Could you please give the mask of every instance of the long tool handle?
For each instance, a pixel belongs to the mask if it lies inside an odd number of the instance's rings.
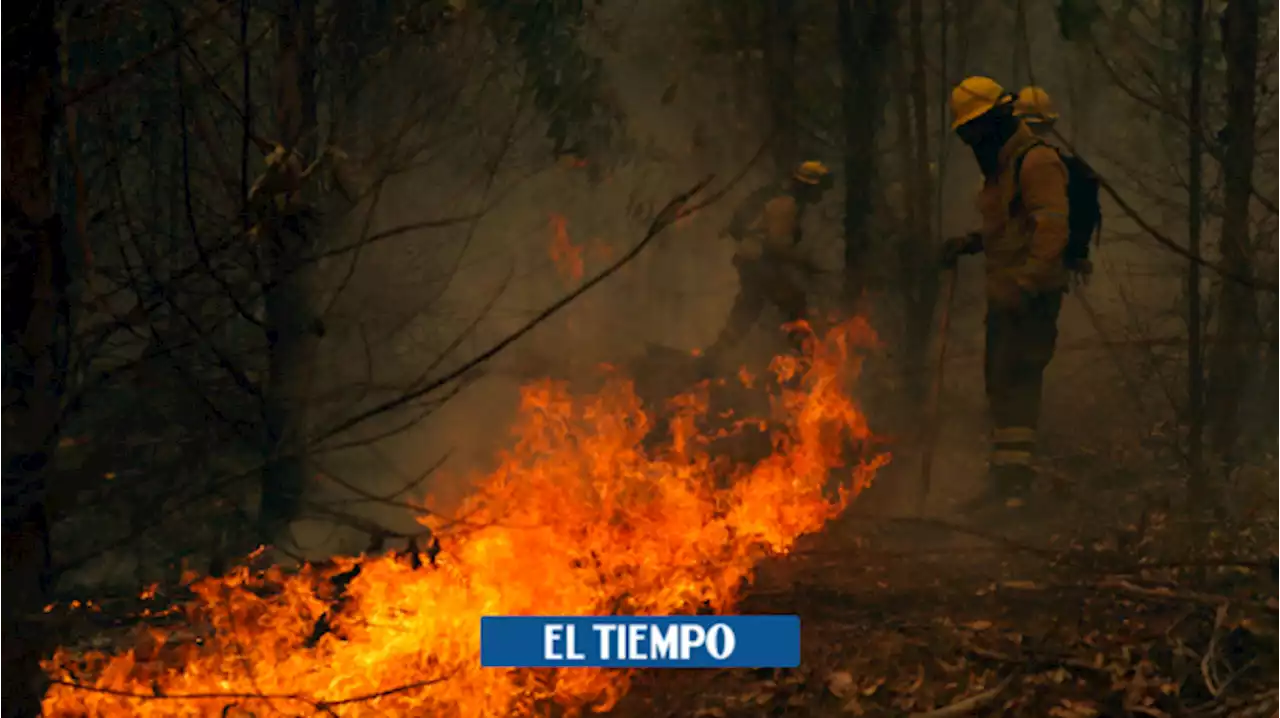
[[[957,268],[953,265],[943,272],[942,302],[940,310],[937,352],[937,363],[927,401],[925,416],[925,430],[923,440],[920,481],[916,510],[918,515],[923,515],[931,487],[931,480],[933,457],[938,434],[938,420],[939,400],[945,376],[945,370],[951,309],[955,293]]]

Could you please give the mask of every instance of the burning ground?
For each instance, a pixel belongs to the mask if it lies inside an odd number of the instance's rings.
[[[1272,716],[1276,705],[1276,595],[1273,516],[1260,508],[1225,518],[1186,518],[1158,500],[1180,477],[1155,473],[1127,481],[1116,458],[1065,468],[1057,491],[1012,526],[978,526],[893,515],[915,477],[875,450],[865,418],[849,394],[873,337],[866,324],[855,320],[809,341],[806,356],[775,359],[771,414],[748,421],[715,410],[709,386],[673,399],[661,414],[647,410],[629,379],[611,371],[599,392],[578,396],[549,379],[527,385],[512,444],[451,521],[427,521],[437,543],[407,555],[344,559],[298,572],[274,569],[192,581],[171,614],[90,650],[69,643],[47,662],[46,714],[55,716],[560,715],[598,709],[622,718],[658,716],[856,715],[934,718],[977,714],[1095,718],[1105,716]],[[697,611],[801,614],[802,666],[794,671],[542,671],[481,669],[478,663],[479,617],[488,614],[666,614]],[[771,452],[750,444],[762,424],[772,433]],[[735,441],[745,438],[758,461],[736,461]],[[1240,480],[1236,500],[1257,502],[1256,485]],[[964,466],[943,465],[943,480],[970,473]]]
[[[806,356],[774,360],[773,415],[731,423],[708,421],[707,387],[672,400],[665,418],[670,439],[658,450],[645,441],[653,424],[628,380],[613,376],[599,393],[575,398],[560,384],[545,381],[526,386],[515,440],[496,471],[480,479],[454,521],[429,521],[440,547],[425,554],[337,560],[331,567],[253,572],[244,567],[226,577],[198,579],[188,586],[195,598],[180,608],[184,627],[149,627],[132,638],[129,649],[105,652],[61,649],[45,663],[53,683],[44,702],[49,716],[154,715],[500,715],[608,709],[628,690],[630,675],[604,670],[531,671],[480,669],[478,658],[480,616],[491,614],[663,614],[734,609],[761,558],[788,553],[801,535],[818,530],[866,486],[888,456],[869,453],[867,422],[847,392],[860,368],[859,352],[875,340],[867,324],[854,320],[808,341]],[[763,423],[771,431],[773,452],[757,462],[737,464],[714,450],[717,439]],[[833,475],[840,478],[839,492],[829,491]]]

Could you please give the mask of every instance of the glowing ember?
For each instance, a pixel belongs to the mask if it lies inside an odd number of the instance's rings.
[[[584,261],[582,248],[571,241],[567,229],[567,221],[564,216],[552,213],[549,219],[549,223],[552,233],[552,240],[549,250],[550,256],[562,278],[572,282],[576,282],[582,279],[584,272]]]
[[[44,666],[55,682],[43,703],[48,716],[249,716],[320,714],[348,716],[448,715],[462,717],[543,713],[554,703],[571,713],[611,707],[628,687],[628,674],[613,669],[532,670],[482,669],[478,660],[480,616],[491,614],[687,614],[704,605],[719,613],[730,610],[761,556],[789,551],[799,535],[817,530],[867,484],[886,456],[871,457],[845,472],[840,498],[825,498],[823,489],[847,448],[869,437],[864,418],[843,391],[861,365],[851,350],[874,341],[868,326],[857,320],[836,327],[821,341],[810,338],[805,356],[775,359],[776,389],[773,454],[752,466],[713,458],[707,448],[713,438],[699,430],[706,407],[705,392],[672,401],[671,447],[658,454],[641,445],[650,424],[628,381],[618,379],[594,397],[575,398],[551,381],[526,387],[515,444],[462,508],[466,528],[438,531],[443,549],[433,567],[390,557],[342,560],[338,569],[236,575],[193,583],[198,600],[186,609],[191,632],[204,637],[198,642],[152,629],[127,653],[76,656],[62,649]],[[336,602],[333,577],[358,565],[361,570]]]

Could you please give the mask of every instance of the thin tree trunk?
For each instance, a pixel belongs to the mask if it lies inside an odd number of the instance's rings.
[[[333,29],[329,35],[329,57],[326,75],[330,78],[329,83],[330,98],[329,107],[331,128],[329,141],[347,152],[361,155],[367,143],[362,142],[364,124],[359,110],[358,89],[363,79],[361,68],[367,42],[364,18],[368,9],[364,3],[352,2],[340,2],[335,5],[336,16]]]
[[[774,153],[775,163],[780,172],[788,169],[798,161],[798,136],[795,111],[796,107],[795,62],[797,46],[797,23],[792,0],[765,0],[765,11],[763,15],[763,44],[771,118],[774,135]]]
[[[912,290],[907,299],[908,308],[907,325],[908,336],[906,364],[910,373],[907,385],[916,398],[922,398],[928,384],[926,356],[933,325],[933,317],[938,291],[938,273],[934,262],[935,252],[932,203],[933,193],[930,169],[929,136],[929,101],[924,43],[924,17],[922,0],[911,0],[909,6],[909,32],[911,61],[910,88],[913,116],[913,136],[911,181],[913,198],[910,265],[906,270],[913,275],[908,285]]]
[[[54,91],[59,74],[54,2],[48,0],[24,3],[6,14],[3,87],[3,334],[5,358],[4,386],[3,565],[3,710],[5,716],[38,717],[45,682],[38,663],[45,648],[44,632],[34,620],[47,602],[52,575],[45,487],[57,434],[63,366],[58,338],[65,316],[66,271],[59,218],[52,187],[51,141],[56,123]]]
[[[891,93],[895,128],[897,161],[901,188],[901,216],[897,218],[899,235],[895,238],[897,273],[891,284],[901,296],[903,308],[902,336],[900,340],[908,357],[902,364],[902,370],[910,383],[920,367],[913,366],[911,357],[914,325],[911,320],[915,310],[913,298],[916,294],[916,283],[919,278],[915,268],[916,261],[918,220],[915,213],[919,205],[916,195],[918,188],[915,175],[915,141],[910,86],[910,36],[901,30],[909,24],[909,18],[895,17],[891,51],[893,55],[890,67],[892,86],[899,90]]]
[[[872,213],[872,194],[875,171],[874,153],[876,136],[882,121],[886,99],[882,86],[885,55],[894,14],[892,0],[837,0],[838,38],[843,77],[841,98],[845,136],[843,175],[845,190],[845,214],[844,218],[845,300],[851,307],[857,303],[865,283],[865,274],[861,266],[870,246],[869,224]]]
[[[942,179],[945,175],[947,160],[947,140],[949,133],[949,124],[947,113],[939,111],[937,115],[938,119],[938,145],[935,157],[935,170],[930,174],[933,184],[934,218],[934,232],[940,232],[943,225],[943,186]],[[939,18],[939,78],[938,83],[939,99],[937,107],[941,108],[946,106],[950,87],[949,39],[950,23],[949,0],[944,0],[938,4]]]
[[[1223,19],[1223,45],[1227,66],[1227,139],[1222,168],[1224,175],[1224,205],[1220,244],[1223,266],[1242,276],[1251,276],[1254,272],[1250,233],[1250,206],[1255,149],[1255,113],[1257,80],[1259,0],[1229,0]],[[1236,282],[1223,281],[1218,308],[1218,340],[1211,354],[1207,415],[1210,425],[1209,439],[1214,452],[1229,464],[1234,461],[1235,447],[1240,437],[1240,402],[1248,378],[1252,376],[1260,337],[1256,295],[1251,289]]]
[[[916,207],[914,173],[915,162],[914,157],[915,142],[913,130],[910,93],[904,90],[908,87],[908,75],[907,44],[899,31],[893,38],[891,49],[893,56],[890,67],[892,85],[902,91],[891,92],[898,169],[901,180],[902,194],[902,214],[897,219],[901,222],[902,241],[897,241],[900,269],[906,275],[910,275],[905,270],[913,247],[904,239],[915,229],[912,213]],[[905,276],[899,279],[910,280]]]
[[[1261,373],[1262,378],[1260,389],[1257,394],[1267,402],[1268,410],[1264,412],[1263,420],[1257,428],[1257,438],[1269,448],[1274,446],[1273,439],[1280,431],[1280,419],[1274,411],[1276,398],[1280,390],[1280,376],[1269,369]],[[1262,363],[1263,367],[1280,367],[1280,336],[1277,336],[1275,325],[1268,327]]]
[[[1202,315],[1200,285],[1200,265],[1190,261],[1187,275],[1188,369],[1188,451],[1189,467],[1188,494],[1191,505],[1204,505],[1203,501],[1209,498],[1204,474],[1203,459],[1204,410],[1203,403]],[[1201,256],[1202,185],[1202,83],[1204,44],[1204,0],[1190,0],[1190,32],[1189,67],[1190,79],[1188,115],[1189,135],[1188,177],[1189,195],[1188,218],[1189,251],[1194,256]]]
[[[1025,5],[1024,0],[1016,0],[1015,12],[1014,41],[1012,45],[1011,79],[1014,83],[1015,88],[1023,83],[1021,78],[1025,75],[1030,76],[1031,72],[1029,57],[1029,39]]]
[[[306,206],[302,187],[295,187],[282,208],[279,203],[265,211],[269,219],[264,245],[265,263],[269,279],[264,302],[269,352],[264,411],[266,434],[259,516],[261,540],[278,543],[299,511],[307,474],[305,448],[309,386],[317,336],[305,259],[312,248],[303,210]],[[314,142],[315,112],[313,34],[314,5],[311,0],[279,0],[278,13],[279,41],[277,67],[276,124],[283,148],[298,153],[298,163],[308,163]]]

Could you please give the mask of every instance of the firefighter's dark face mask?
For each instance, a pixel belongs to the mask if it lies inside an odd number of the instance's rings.
[[[815,184],[810,184],[797,182],[795,195],[797,200],[808,203],[816,203],[821,201],[827,190],[831,187],[832,183],[830,176],[828,175],[823,177]]]
[[[1019,120],[1013,116],[1011,104],[1003,104],[998,106],[956,129],[957,136],[973,150],[976,160],[985,176],[993,177],[998,170],[998,155],[1004,145],[1017,130]]]

